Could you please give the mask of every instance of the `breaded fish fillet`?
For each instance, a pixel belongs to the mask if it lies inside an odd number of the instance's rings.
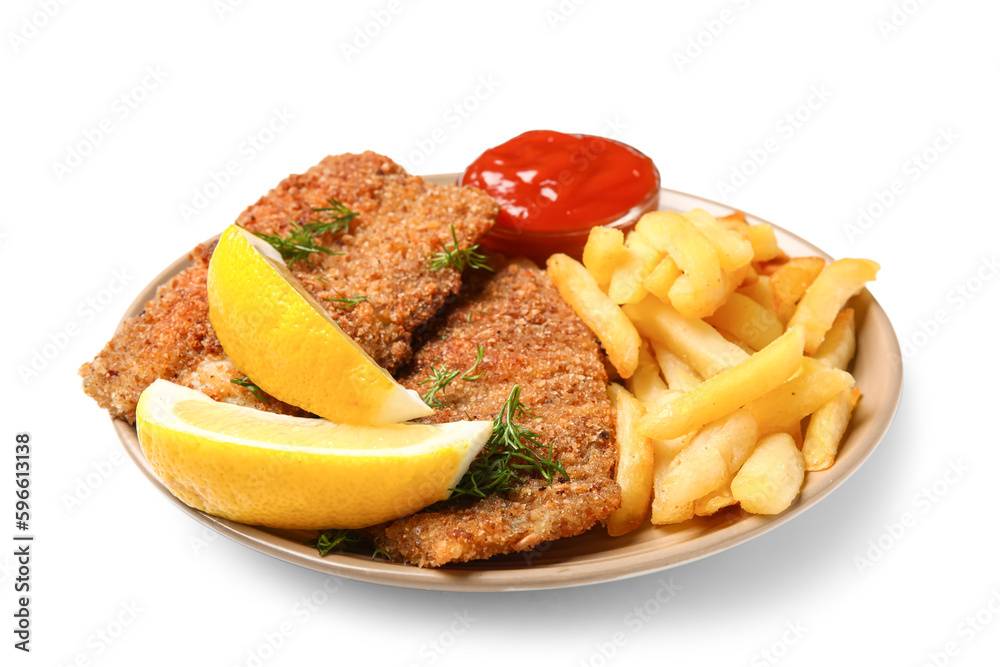
[[[432,368],[467,369],[474,364],[479,344],[486,352],[477,370],[483,373],[476,381],[455,381],[437,396],[445,406],[423,422],[494,419],[515,383],[522,387],[521,401],[538,417],[521,423],[540,433],[542,443],[553,443],[554,456],[561,460],[571,479],[546,485],[542,479],[528,478],[514,492],[471,502],[458,500],[453,508],[441,511],[426,511],[379,526],[370,531],[377,545],[397,560],[430,567],[530,549],[546,541],[583,533],[620,506],[621,494],[613,476],[616,455],[614,414],[606,394],[607,377],[600,349],[592,333],[561,298],[545,273],[528,260],[492,260],[496,274],[478,271],[430,338],[418,351],[399,379],[405,387],[426,391],[419,383],[430,376]]]
[[[295,222],[304,223],[321,216],[312,209],[327,207],[333,198],[359,214],[345,233],[324,235],[317,240],[341,255],[312,254],[309,261],[295,261],[291,270],[348,335],[358,342],[378,363],[392,372],[410,358],[412,333],[427,323],[460,286],[461,273],[449,267],[435,271],[428,268],[428,258],[451,241],[452,224],[461,249],[471,246],[494,225],[498,205],[483,192],[470,188],[434,185],[409,174],[387,157],[370,152],[327,157],[303,174],[290,176],[240,215],[236,222],[250,231],[287,237]],[[212,398],[275,412],[302,414],[295,408],[271,399],[270,405],[259,400],[248,390],[229,381],[243,377],[226,356],[209,323],[206,289],[207,268],[213,247],[199,246],[190,255],[194,265],[163,285],[141,314],[127,321],[94,360],[80,368],[84,390],[115,417],[134,423],[138,395],[158,377],[203,391]],[[347,309],[328,299],[367,295],[368,300]]]

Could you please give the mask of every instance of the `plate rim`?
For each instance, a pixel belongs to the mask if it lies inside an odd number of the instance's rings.
[[[800,496],[792,507],[778,515],[768,517],[743,514],[727,525],[745,524],[741,531],[712,540],[694,539],[695,544],[674,557],[658,558],[647,549],[631,556],[614,556],[576,564],[534,565],[526,558],[527,566],[520,568],[421,568],[407,564],[373,561],[351,554],[330,554],[321,558],[313,549],[306,553],[301,545],[257,527],[240,524],[206,514],[187,506],[172,494],[156,477],[141,451],[134,427],[121,419],[111,419],[114,430],[130,458],[148,480],[177,507],[205,526],[238,543],[282,561],[326,574],[364,582],[414,589],[456,592],[490,592],[536,590],[572,587],[615,581],[664,571],[728,550],[770,532],[813,507],[840,487],[865,463],[885,437],[898,411],[903,388],[903,369],[901,364],[890,364],[888,402],[875,411],[867,445],[847,464],[838,469],[837,464],[827,471],[833,478],[814,492],[805,503]],[[142,311],[160,286],[191,264],[190,253],[185,253],[153,278],[132,302],[117,325],[116,333],[127,319]],[[866,288],[859,297],[865,300],[866,318],[878,317],[889,344],[889,359],[901,359],[898,337],[887,314]],[[700,196],[661,187],[661,211],[665,193],[668,200],[687,199],[717,210],[734,212],[739,209]],[[746,214],[748,221],[771,224],[779,237],[787,237],[829,261],[834,258],[797,234],[751,214]],[[426,181],[437,184],[453,184],[459,173],[424,175]],[[210,243],[218,239],[218,234],[202,243]],[[589,533],[601,528],[596,525]]]

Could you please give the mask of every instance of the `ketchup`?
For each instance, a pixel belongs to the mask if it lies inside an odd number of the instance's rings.
[[[634,225],[643,212],[657,208],[659,192],[659,174],[651,159],[627,144],[596,136],[537,130],[527,132],[486,151],[469,166],[459,182],[482,189],[499,202],[501,209],[496,225],[483,240],[485,244],[511,254],[524,254],[541,262],[553,252],[565,252],[579,259],[591,226],[606,225],[627,228]]]

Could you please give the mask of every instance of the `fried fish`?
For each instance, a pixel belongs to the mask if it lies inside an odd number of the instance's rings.
[[[432,270],[427,259],[452,241],[452,229],[461,249],[476,243],[494,224],[499,208],[492,199],[477,189],[429,184],[380,154],[368,152],[327,157],[304,173],[290,176],[240,215],[236,222],[251,232],[287,236],[294,226],[314,219],[334,199],[358,214],[344,233],[324,233],[317,241],[337,254],[313,253],[308,259],[293,262],[292,272],[349,336],[359,343],[380,365],[393,372],[411,357],[411,339],[460,288],[462,274],[451,266]],[[202,391],[214,399],[279,413],[302,414],[301,410],[271,398],[266,403],[248,389],[230,382],[245,377],[226,356],[209,323],[206,289],[207,267],[215,244],[199,245],[191,254],[192,266],[161,287],[141,314],[126,321],[95,359],[80,368],[84,390],[114,417],[134,423],[137,397],[158,377]],[[344,297],[368,297],[356,305],[344,304]]]
[[[526,474],[512,492],[474,500],[451,499],[446,509],[435,507],[369,530],[375,544],[397,561],[432,567],[531,549],[545,542],[584,533],[620,506],[621,494],[613,474],[616,458],[614,413],[606,393],[607,378],[601,350],[594,336],[559,295],[544,271],[525,258],[511,261],[493,257],[494,275],[480,271],[470,278],[456,303],[448,309],[398,378],[402,385],[423,392],[434,368],[465,369],[475,367],[475,380],[455,380],[435,396],[444,406],[422,421],[433,423],[470,419],[494,419],[515,383],[522,388],[521,400],[536,417],[524,419],[524,425],[540,434],[543,444],[551,443],[553,456],[561,461],[570,479],[550,482]],[[475,366],[477,350],[483,348],[483,360]]]

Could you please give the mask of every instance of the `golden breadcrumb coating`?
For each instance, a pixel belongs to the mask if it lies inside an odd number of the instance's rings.
[[[512,494],[495,494],[478,501],[458,500],[452,509],[426,511],[379,526],[370,531],[377,545],[397,560],[430,567],[531,549],[544,542],[585,532],[620,506],[621,494],[613,475],[616,457],[614,412],[606,394],[607,377],[602,360],[603,354],[593,335],[559,295],[545,273],[528,260],[505,261],[494,256],[495,275],[477,270],[459,297],[398,379],[404,386],[423,392],[427,388],[418,383],[430,376],[432,366],[463,370],[474,365],[478,344],[486,351],[477,371],[483,374],[474,381],[455,380],[436,396],[445,406],[423,422],[446,422],[467,419],[494,419],[515,383],[522,388],[521,400],[537,417],[524,424],[542,435],[542,443],[552,443],[555,457],[561,460],[571,479],[547,485],[539,478],[527,478]]]
[[[428,268],[428,257],[450,241],[452,224],[462,249],[476,243],[494,224],[499,206],[488,196],[477,189],[434,185],[408,173],[387,157],[368,152],[327,157],[303,174],[290,176],[240,215],[236,222],[250,231],[286,236],[295,222],[304,222],[323,216],[311,210],[327,206],[327,199],[336,199],[358,214],[344,234],[324,234],[318,241],[341,255],[312,254],[309,261],[295,261],[291,270],[349,336],[358,342],[380,365],[392,371],[409,359],[411,335],[431,318],[460,287],[461,273],[450,267],[435,271]],[[193,265],[160,288],[143,313],[127,321],[94,360],[80,367],[84,390],[114,417],[134,423],[138,395],[158,377],[203,391],[212,398],[274,412],[304,414],[299,409],[271,399],[270,406],[229,380],[245,377],[226,357],[209,323],[206,290],[207,267],[213,247],[201,245],[191,253]],[[364,295],[369,299],[347,310],[324,299]]]

